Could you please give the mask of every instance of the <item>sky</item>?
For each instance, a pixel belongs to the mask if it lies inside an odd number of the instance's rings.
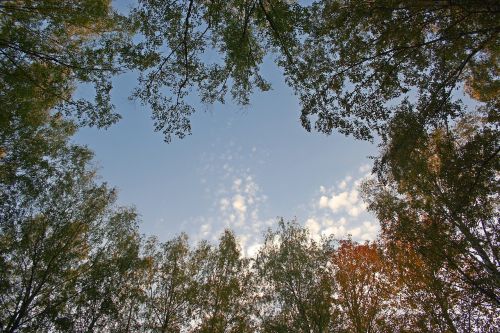
[[[378,228],[375,218],[367,213],[357,190],[360,180],[370,174],[372,162],[368,157],[377,154],[377,146],[372,143],[359,141],[338,134],[328,135],[305,131],[299,122],[300,107],[297,99],[285,84],[280,72],[271,61],[266,61],[262,72],[273,85],[272,91],[253,93],[250,106],[242,107],[231,103],[211,105],[194,104],[198,110],[192,118],[192,135],[165,143],[162,134],[154,131],[149,109],[127,98],[136,83],[134,74],[130,73],[119,77],[114,82],[113,101],[123,120],[106,130],[82,128],[73,141],[86,145],[95,152],[95,164],[103,181],[118,189],[120,205],[134,206],[140,215],[140,230],[147,235],[155,235],[161,240],[167,240],[182,232],[186,232],[192,240],[216,240],[226,227],[235,231],[246,254],[252,255],[267,229],[276,226],[279,217],[289,220],[295,219],[309,228],[313,236],[330,235],[341,238],[350,233],[355,240],[375,239]]]
[[[282,74],[270,58],[265,61],[262,72],[273,87],[271,91],[253,93],[250,106],[242,107],[231,103],[228,97],[227,104],[205,105],[193,102],[197,111],[192,118],[192,134],[182,139],[174,138],[171,143],[165,143],[161,133],[154,132],[150,109],[127,99],[136,84],[136,76],[130,72],[115,79],[112,95],[116,109],[122,116],[122,120],[108,129],[82,128],[74,138],[75,142],[86,145],[95,152],[94,162],[102,180],[119,190],[119,205],[134,206],[140,215],[140,230],[147,235],[153,235],[164,241],[184,231],[194,242],[203,239],[215,241],[226,227],[235,232],[246,255],[253,255],[266,230],[275,226],[280,217],[297,222],[308,227],[313,237],[332,235],[341,239],[349,234],[358,241],[374,239],[379,227],[374,217],[367,213],[357,190],[360,181],[369,175],[372,163],[368,156],[377,155],[377,146],[372,143],[359,141],[337,134],[328,135],[305,131],[299,122],[300,108],[297,98],[284,82]],[[127,2],[115,2],[115,6],[125,12]]]

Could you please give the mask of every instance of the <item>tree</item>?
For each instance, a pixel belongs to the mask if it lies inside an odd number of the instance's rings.
[[[236,239],[231,232],[225,231],[216,247],[203,241],[193,250],[189,245],[187,236],[183,234],[162,244],[158,243],[156,239],[150,239],[145,246],[145,259],[149,264],[143,289],[146,297],[139,315],[143,320],[142,329],[147,332],[253,332],[255,328],[252,321],[253,307],[251,296],[254,291],[252,276],[249,270],[249,260],[241,258]]]
[[[136,213],[128,209],[118,209],[101,228],[105,232],[101,235],[94,235],[100,230],[93,230],[94,236],[102,237],[93,257],[89,258],[89,265],[80,269],[79,276],[74,291],[75,295],[59,315],[55,323],[59,330],[67,332],[90,332],[95,331],[118,332],[133,332],[142,327],[143,320],[140,316],[140,307],[144,303],[143,284],[147,261],[140,256],[141,242],[136,223]]]
[[[372,139],[375,134],[386,134],[387,123],[397,111],[397,105],[403,100],[411,100],[422,122],[426,123],[457,116],[453,101],[455,89],[464,86],[469,94],[484,102],[495,99],[498,91],[496,68],[498,60],[499,7],[496,1],[477,2],[467,5],[443,1],[421,1],[417,3],[390,0],[362,1],[326,0],[303,6],[296,1],[242,0],[226,1],[177,1],[161,2],[142,0],[134,13],[140,34],[144,40],[139,47],[144,71],[134,96],[152,107],[157,130],[163,131],[168,142],[172,135],[182,136],[190,131],[189,117],[195,110],[183,100],[194,87],[204,103],[223,102],[228,90],[238,103],[247,104],[253,86],[266,91],[269,87],[258,71],[265,55],[272,54],[284,71],[286,79],[300,98],[302,106],[302,124],[308,130],[312,129],[311,118],[317,131],[329,134],[334,130],[363,139]],[[219,56],[220,61],[209,62],[212,52]],[[162,88],[167,88],[171,95],[165,95]]]
[[[328,267],[329,255],[333,250],[331,242],[325,241],[318,243],[311,239],[307,230],[300,227],[295,223],[286,223],[280,219],[278,230],[268,232],[265,237],[265,242],[256,259],[256,267],[258,278],[258,284],[261,288],[262,298],[260,308],[261,327],[264,332],[325,332],[336,331],[339,318],[333,306],[332,291],[333,287],[331,281]]]
[[[65,331],[85,331],[99,328],[110,328],[118,319],[119,307],[125,304],[129,289],[125,280],[133,276],[133,272],[139,262],[137,255],[139,237],[137,233],[136,214],[130,209],[115,207],[116,191],[95,181],[95,172],[88,166],[92,155],[86,148],[67,143],[74,126],[60,119],[52,119],[50,123],[40,127],[33,133],[14,133],[10,136],[3,136],[2,146],[9,149],[7,156],[0,160],[0,261],[2,268],[0,275],[0,326],[3,332],[60,330]]]
[[[376,213],[381,223],[383,238],[410,244],[433,271],[443,271],[450,275],[449,279],[462,281],[463,292],[474,296],[478,307],[483,307],[487,314],[499,307],[499,241],[497,183],[496,179],[500,168],[498,157],[499,130],[492,120],[493,114],[485,107],[485,112],[464,118],[449,127],[435,127],[433,131],[426,131],[410,110],[399,115],[390,129],[391,140],[385,146],[377,167],[379,178],[365,185],[365,193],[370,209]]]
[[[143,328],[149,332],[179,332],[184,328],[189,326],[189,321],[192,315],[196,292],[193,279],[200,268],[194,263],[188,241],[185,234],[159,245],[156,239],[150,239],[145,246],[145,255],[150,264],[145,283],[143,287],[146,297],[142,316],[144,320]]]
[[[453,272],[448,271],[442,262],[429,260],[417,252],[412,244],[392,241],[385,243],[386,258],[388,266],[392,268],[392,279],[398,287],[395,297],[399,309],[403,310],[399,321],[408,331],[423,332],[493,332],[496,326],[493,312],[475,292],[471,293],[462,280],[458,279]]]
[[[198,270],[193,271],[197,294],[191,301],[194,307],[193,320],[195,324],[192,331],[202,333],[236,333],[255,332],[252,320],[252,316],[254,312],[254,307],[252,303],[253,281],[249,266],[249,260],[242,258],[234,234],[226,230],[220,238],[217,249],[205,243],[201,243],[193,253],[193,259]]]
[[[308,12],[305,27],[305,39],[297,66],[298,70],[290,72],[292,84],[300,96],[302,107],[302,123],[307,129],[311,128],[310,117],[315,116],[315,129],[328,134],[335,129],[362,139],[372,138],[374,134],[386,135],[387,121],[391,120],[402,100],[411,101],[418,118],[424,124],[458,116],[453,102],[455,89],[467,82],[468,91],[473,95],[481,94],[484,100],[496,98],[498,90],[498,81],[495,73],[498,60],[498,41],[500,8],[495,0],[463,4],[459,2],[435,1],[420,1],[416,2],[387,0],[369,1],[344,1],[329,0],[315,2]],[[478,89],[483,89],[484,93],[478,93]]]
[[[113,11],[109,0],[83,0],[64,2],[51,0],[35,1],[8,1],[0,3],[0,89],[2,93],[0,100],[2,106],[1,129],[7,131],[12,122],[23,120],[29,124],[46,118],[50,109],[56,108],[62,113],[79,119],[81,124],[106,127],[118,120],[120,115],[114,113],[110,98],[111,77],[120,71],[120,57],[128,42],[128,32],[123,23],[123,19]],[[72,97],[76,84],[93,86],[94,100]]]
[[[250,0],[212,1],[198,0],[140,1],[127,20],[112,11],[109,0],[43,1],[8,1],[0,2],[0,250],[0,331],[128,332],[133,331],[262,332],[427,331],[455,332],[496,331],[500,301],[500,233],[498,222],[499,129],[498,68],[499,4],[495,1],[474,2],[377,0],[359,1],[322,0],[308,6],[292,1]],[[381,245],[340,241],[338,248],[330,239],[313,240],[305,228],[280,220],[278,230],[269,232],[252,268],[249,259],[241,258],[235,235],[226,230],[216,247],[204,241],[192,251],[184,235],[160,245],[153,239],[144,244],[137,230],[135,211],[115,206],[116,191],[96,181],[89,149],[68,143],[78,124],[106,127],[118,119],[110,100],[111,78],[125,68],[140,69],[139,86],[132,96],[151,106],[156,125],[170,141],[172,134],[181,137],[190,131],[189,117],[195,110],[185,100],[195,88],[204,103],[223,102],[228,92],[237,103],[248,104],[252,89],[270,89],[259,70],[266,55],[273,54],[302,102],[302,123],[306,129],[330,133],[335,129],[365,140],[381,135],[381,154],[374,165],[377,179],[366,182],[364,192],[371,210],[377,214],[382,226]],[[94,101],[72,97],[77,87],[93,86]],[[477,102],[465,106],[454,91],[460,88]],[[133,46],[129,39],[131,33],[137,33]],[[222,57],[210,63],[212,53]]]
[[[192,0],[182,1],[163,1],[139,0],[139,6],[133,11],[132,16],[142,40],[137,49],[139,62],[137,65],[143,70],[139,79],[139,86],[133,95],[147,105],[151,106],[156,129],[164,133],[166,141],[170,141],[173,135],[182,137],[191,131],[189,116],[196,110],[184,100],[192,89],[196,89],[203,103],[224,102],[228,91],[237,103],[245,105],[249,103],[249,97],[254,87],[264,91],[271,87],[260,74],[260,69],[264,56],[275,51],[281,51],[287,58],[291,58],[298,40],[296,23],[299,22],[302,7],[292,1],[247,0],[215,1]],[[209,61],[212,53],[216,55],[216,61]],[[164,89],[168,90],[169,94],[165,94]]]
[[[301,123],[308,131],[314,128],[327,134],[335,130],[363,139],[386,134],[387,124],[398,110],[397,105],[403,100],[410,100],[422,123],[438,122],[449,117],[457,117],[455,89],[463,87],[469,95],[485,103],[494,100],[498,94],[497,65],[498,59],[499,5],[491,0],[464,5],[460,2],[422,1],[416,3],[400,0],[354,1],[324,0],[305,5],[297,1],[243,0],[219,1],[187,0],[156,1],[140,0],[126,20],[111,10],[109,0],[81,0],[67,4],[47,0],[35,2],[4,1],[0,8],[3,14],[0,24],[0,60],[5,80],[0,82],[6,90],[19,84],[11,78],[23,77],[20,89],[28,83],[45,95],[41,100],[56,95],[63,111],[81,117],[81,123],[108,126],[120,117],[113,112],[109,94],[111,87],[110,78],[124,68],[140,70],[139,83],[132,96],[152,108],[156,130],[163,131],[167,142],[174,136],[182,137],[191,130],[190,117],[195,110],[185,99],[196,89],[203,103],[223,102],[228,92],[237,103],[247,104],[254,87],[264,91],[270,88],[259,70],[266,55],[275,56],[277,64],[283,69],[286,80],[299,97],[302,105]],[[95,101],[70,99],[76,82],[94,84]]]
[[[401,324],[397,320],[398,305],[395,301],[398,289],[390,271],[396,267],[390,267],[387,260],[383,256],[380,248],[374,243],[358,244],[349,239],[341,240],[339,246],[332,255],[331,260],[333,267],[334,303],[341,315],[340,324],[343,332],[385,332],[389,330],[397,330]]]

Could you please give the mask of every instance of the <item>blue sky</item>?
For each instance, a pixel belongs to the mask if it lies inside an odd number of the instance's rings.
[[[362,179],[369,177],[372,161],[367,157],[377,155],[377,145],[334,134],[329,136],[323,134],[306,132],[299,123],[300,108],[297,99],[285,84],[282,75],[270,58],[264,64],[262,72],[274,87],[270,92],[253,94],[249,107],[240,107],[229,102],[224,105],[202,105],[193,103],[198,111],[192,118],[192,135],[182,139],[175,139],[169,144],[165,143],[161,133],[154,133],[149,109],[127,99],[136,83],[136,78],[132,72],[117,78],[114,83],[113,100],[123,119],[108,130],[82,129],[75,137],[76,142],[87,145],[95,152],[95,162],[103,179],[119,190],[119,204],[136,207],[141,217],[141,232],[166,240],[184,231],[195,241],[202,239],[215,240],[226,227],[235,231],[246,254],[254,253],[266,229],[275,226],[278,218],[294,219],[309,228],[314,238],[329,234],[341,239],[349,234],[356,240],[375,239],[379,227],[374,217],[367,213],[357,188]],[[133,1],[115,0],[113,5],[124,13]],[[466,104],[474,104],[461,92],[457,92]]]
[[[113,95],[114,103],[124,119],[107,130],[81,129],[75,138],[76,142],[87,145],[95,152],[95,163],[103,180],[119,189],[119,204],[136,206],[141,218],[141,231],[147,234],[156,235],[163,241],[184,230],[193,239],[216,239],[225,227],[234,229],[247,250],[257,243],[266,229],[275,225],[278,216],[290,219],[296,217],[300,223],[305,224],[317,235],[335,233],[339,238],[350,232],[355,239],[373,238],[376,232],[374,219],[365,212],[355,188],[358,180],[365,175],[371,162],[367,157],[376,154],[376,145],[335,134],[330,136],[306,132],[300,125],[298,100],[284,82],[278,69],[269,60],[262,71],[273,84],[273,89],[265,93],[254,93],[249,107],[241,107],[231,103],[208,106],[196,104],[198,111],[192,119],[192,135],[165,144],[161,133],[154,133],[149,109],[127,98],[136,83],[134,74],[126,74],[116,79]]]
[[[83,127],[75,137],[74,141],[89,146],[95,153],[95,163],[103,180],[119,190],[119,204],[136,207],[141,217],[141,231],[165,240],[185,231],[193,240],[216,239],[224,228],[230,228],[236,232],[245,251],[255,249],[266,229],[275,225],[278,217],[297,220],[308,227],[315,236],[331,234],[342,237],[349,233],[357,240],[374,238],[377,230],[374,218],[366,213],[356,190],[359,180],[367,174],[371,161],[366,157],[377,154],[377,145],[334,134],[329,136],[304,131],[299,120],[300,108],[297,99],[285,84],[282,75],[270,59],[266,60],[262,72],[274,87],[270,92],[253,94],[250,107],[242,107],[231,103],[212,105],[194,104],[198,111],[192,118],[192,135],[165,144],[162,134],[154,132],[149,109],[127,99],[136,83],[136,77],[132,72],[121,76],[114,81],[113,102],[123,119],[106,131]],[[128,0],[113,1],[116,9],[126,12],[132,2]]]

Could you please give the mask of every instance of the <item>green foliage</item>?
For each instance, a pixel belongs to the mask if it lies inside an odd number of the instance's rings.
[[[254,86],[262,90],[270,88],[258,72],[266,55],[273,55],[302,103],[301,123],[308,130],[314,129],[329,134],[334,130],[361,139],[373,139],[374,135],[386,135],[387,124],[398,110],[398,102],[410,99],[421,122],[426,123],[459,116],[454,103],[456,89],[464,87],[469,96],[485,102],[495,99],[498,94],[498,4],[493,0],[466,6],[442,1],[412,3],[392,0],[364,1],[323,0],[307,5],[294,1],[247,0],[222,1],[156,1],[142,0],[132,15],[142,41],[136,50],[143,71],[134,95],[152,108],[157,130],[162,130],[168,142],[172,135],[182,137],[191,130],[189,118],[196,110],[184,100],[194,89],[205,103],[223,102],[228,91],[237,103],[247,104]]]
[[[81,0],[68,2],[49,0],[41,1],[3,1],[0,5],[0,88],[3,93],[0,97],[2,108],[1,129],[7,129],[12,121],[27,120],[27,126],[34,122],[43,120],[51,108],[56,108],[62,113],[78,119],[81,124],[106,127],[118,120],[120,116],[114,112],[110,101],[111,77],[119,71],[118,58],[128,41],[127,32],[120,17],[111,9],[109,0]],[[93,86],[94,100],[73,98],[72,94],[78,83]]]
[[[114,13],[108,0],[81,0],[67,4],[56,1],[4,1],[0,7],[3,15],[0,22],[2,90],[14,88],[15,96],[30,100],[36,90],[40,103],[57,105],[63,113],[78,117],[81,124],[106,127],[119,119],[110,101],[111,77],[124,68],[139,69],[138,85],[131,97],[151,107],[156,130],[164,132],[166,142],[191,132],[190,116],[196,111],[188,101],[190,94],[196,91],[202,103],[224,102],[228,93],[236,103],[247,105],[254,88],[264,91],[271,88],[259,71],[265,57],[272,56],[283,70],[287,83],[294,89],[302,104],[301,120],[304,127],[329,134],[334,130],[362,139],[373,139],[374,135],[386,136],[388,123],[398,111],[398,104],[404,100],[410,101],[420,121],[426,124],[460,116],[455,103],[456,89],[463,88],[471,97],[484,102],[494,101],[498,93],[498,34],[499,8],[495,0],[466,6],[443,1],[411,3],[399,0],[355,1],[324,0],[305,5],[297,1],[243,0],[220,1],[186,0],[155,1],[139,0],[126,19]],[[71,95],[77,83],[94,85],[95,101],[73,99]],[[15,103],[18,98],[8,98],[3,105]]]
[[[331,241],[323,240],[319,243],[312,240],[307,230],[300,227],[295,223],[286,223],[280,219],[278,230],[269,232],[266,236],[264,244],[256,259],[256,267],[263,296],[261,305],[262,327],[264,332],[327,332],[336,328],[338,318],[332,308],[332,293],[333,285],[330,279],[328,267],[329,256],[333,251]]]
[[[139,262],[138,255],[139,238],[137,230],[135,213],[128,209],[114,207],[115,191],[95,181],[95,172],[87,166],[92,155],[87,149],[66,143],[70,134],[67,124],[56,120],[34,132],[35,138],[19,133],[15,146],[8,140],[1,143],[11,150],[7,157],[1,160],[0,203],[0,260],[2,267],[0,277],[0,323],[4,332],[61,330],[75,332],[109,328],[117,318],[129,290],[127,283],[121,283],[128,275],[132,275]],[[40,142],[30,145],[40,135]]]
[[[386,124],[393,116],[402,100],[411,100],[418,119],[422,124],[458,116],[452,102],[453,92],[467,80],[482,82],[489,92],[483,94],[495,98],[494,87],[498,90],[498,76],[494,73],[498,64],[498,35],[499,7],[495,0],[465,5],[443,1],[421,1],[417,2],[386,0],[370,1],[332,1],[317,1],[310,9],[305,30],[306,36],[297,71],[290,76],[302,102],[302,122],[307,129],[311,129],[310,116],[316,116],[315,129],[328,134],[335,129],[362,139],[371,139],[374,133],[384,136],[387,128]],[[485,77],[492,80],[487,83]],[[473,86],[479,88],[483,84]]]
[[[194,319],[198,322],[193,329],[193,332],[207,333],[216,332],[220,333],[227,332],[237,333],[254,332],[251,316],[254,310],[251,297],[254,287],[249,269],[249,260],[242,258],[234,235],[226,230],[219,240],[217,249],[204,243],[199,245],[194,254],[195,261],[200,264],[195,281],[197,292],[195,303]]]
[[[145,255],[149,263],[143,288],[145,295],[145,302],[143,311],[144,327],[150,332],[176,332],[188,325],[193,309],[190,300],[194,298],[196,292],[192,279],[198,268],[191,259],[190,250],[186,235],[182,235],[160,245],[156,239],[149,239],[145,246]]]
[[[499,152],[498,144],[499,134],[497,126],[490,123],[489,114],[481,113],[462,119],[449,127],[436,127],[431,131],[424,130],[414,120],[415,116],[410,112],[401,115],[391,128],[391,140],[385,146],[378,164],[379,180],[366,184],[365,193],[371,208],[377,215],[382,225],[382,236],[391,241],[408,243],[421,255],[425,263],[431,270],[444,272],[454,281],[461,281],[460,289],[471,294],[478,304],[493,309],[498,307],[500,287],[499,263],[498,194],[498,184],[497,179],[500,166],[497,156]]]
[[[142,286],[145,297],[140,315],[144,320],[142,326],[147,332],[179,332],[183,331],[196,332],[254,332],[251,316],[253,312],[252,293],[254,287],[249,269],[249,260],[241,258],[237,243],[233,234],[227,231],[222,235],[217,248],[205,242],[192,249],[185,234],[161,244],[155,239],[150,239],[145,246],[145,252],[146,260],[149,264],[146,274],[145,282]]]
[[[191,131],[190,116],[196,110],[184,100],[192,90],[196,89],[203,103],[224,102],[228,92],[238,104],[247,105],[254,87],[266,92],[270,87],[260,73],[260,67],[265,56],[275,51],[282,52],[289,58],[296,51],[298,40],[296,23],[300,20],[301,7],[293,2],[260,0],[204,1],[200,0],[178,1],[165,1],[140,0],[139,5],[131,14],[142,40],[137,46],[135,60],[138,67],[143,69],[139,81],[139,86],[132,96],[139,99],[146,105],[151,106],[156,129],[165,133],[165,141],[170,141],[173,135],[182,137]]]

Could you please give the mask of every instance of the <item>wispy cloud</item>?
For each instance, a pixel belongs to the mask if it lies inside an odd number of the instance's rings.
[[[262,211],[267,209],[267,197],[250,165],[255,166],[255,161],[264,161],[266,152],[253,146],[246,149],[229,142],[227,149],[221,154],[217,156],[208,154],[202,157],[204,166],[200,172],[200,179],[206,187],[206,194],[211,202],[209,211],[205,215],[194,218],[184,223],[184,227],[190,231],[191,238],[194,242],[204,239],[215,242],[224,229],[228,228],[234,231],[245,255],[249,256],[255,253],[258,248],[265,230],[275,222],[275,218],[268,218],[262,217]]]

